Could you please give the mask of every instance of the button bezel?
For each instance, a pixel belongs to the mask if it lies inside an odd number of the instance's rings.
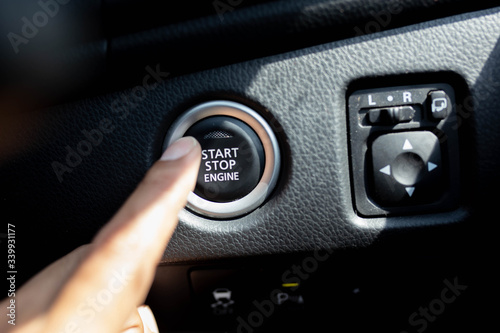
[[[236,102],[221,100],[216,100],[200,104],[190,109],[179,117],[173,124],[168,132],[164,141],[163,151],[172,143],[183,136],[192,125],[203,119],[214,116],[228,116],[241,120],[253,129],[258,136],[264,148],[265,162],[263,174],[258,184],[249,194],[235,201],[219,203],[206,200],[197,195],[193,191],[189,193],[187,201],[187,207],[197,213],[206,216],[216,218],[231,218],[243,215],[250,212],[260,206],[270,195],[278,180],[281,163],[279,144],[275,135],[272,129],[262,116],[250,108],[242,104]]]

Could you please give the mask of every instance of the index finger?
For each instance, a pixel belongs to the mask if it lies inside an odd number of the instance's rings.
[[[94,239],[93,248],[64,286],[51,309],[55,316],[50,316],[48,327],[56,329],[56,332],[118,332],[122,324],[145,298],[152,282],[156,266],[176,226],[178,213],[186,203],[188,193],[194,189],[201,156],[199,143],[193,138],[182,138],[167,149],[160,160],[148,172],[145,178],[119,211]]]

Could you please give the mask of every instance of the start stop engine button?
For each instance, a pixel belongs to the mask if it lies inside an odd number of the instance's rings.
[[[258,113],[244,105],[228,101],[213,101],[201,104],[189,110],[174,122],[165,139],[163,150],[176,140],[184,136],[193,136],[199,141],[202,148],[202,159],[196,187],[194,191],[189,194],[187,206],[190,210],[209,217],[224,218],[235,217],[248,213],[261,205],[270,194],[277,182],[280,168],[280,152],[277,140],[271,128],[264,119]]]
[[[257,135],[250,127],[241,121],[231,117],[223,116],[214,116],[202,120],[193,125],[184,135],[196,137],[202,148],[202,158],[195,194],[207,200],[218,202],[230,202],[242,198],[251,192],[258,184],[264,171],[265,159],[264,148]]]

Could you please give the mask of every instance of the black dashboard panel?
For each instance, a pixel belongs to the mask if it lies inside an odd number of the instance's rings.
[[[374,1],[352,0],[281,0],[277,1],[249,0],[195,0],[199,4],[194,11],[190,5],[191,1],[162,10],[170,14],[159,15],[158,4],[161,0],[140,1],[140,9],[136,0],[114,0],[109,2],[109,12],[114,13],[114,7],[119,12],[103,19],[109,40],[108,77],[113,83],[131,83],[130,79],[140,80],[144,66],[153,61],[170,63],[172,74],[183,74],[285,52],[342,39],[365,35],[466,12],[496,6],[496,2],[489,0],[468,1],[460,0],[435,1],[431,0],[380,0]],[[134,12],[133,19],[114,18],[127,7]],[[178,23],[175,18],[190,17],[186,21]],[[127,35],[120,31],[134,32]]]
[[[331,327],[345,327],[358,309],[350,293],[365,284],[370,291],[362,306],[361,315],[368,315],[379,299],[389,295],[386,306],[402,301],[397,286],[411,290],[408,303],[399,312],[396,329],[404,331],[408,315],[441,293],[445,279],[450,284],[457,278],[470,287],[470,297],[447,320],[460,328],[461,319],[480,326],[490,322],[488,309],[480,306],[474,314],[468,312],[495,292],[493,287],[496,217],[491,218],[498,196],[489,194],[500,187],[500,134],[498,128],[500,96],[500,8],[466,12],[476,6],[490,7],[479,1],[471,7],[455,7],[461,14],[437,18],[426,12],[422,23],[404,24],[399,16],[389,30],[358,35],[335,30],[330,39],[325,37],[332,25],[296,22],[296,31],[282,22],[261,49],[242,54],[226,52],[243,43],[252,48],[282,10],[270,11],[262,27],[250,19],[267,5],[285,8],[283,18],[296,13],[279,0],[236,9],[224,24],[237,24],[240,14],[244,23],[240,28],[250,35],[228,31],[226,26],[205,30],[200,27],[219,24],[217,16],[198,15],[179,29],[144,26],[132,35],[104,29],[95,35],[90,52],[94,71],[71,89],[71,94],[52,86],[59,103],[48,97],[37,111],[32,106],[40,101],[28,99],[30,89],[44,84],[43,78],[25,90],[15,89],[14,98],[2,99],[0,118],[0,208],[2,220],[16,225],[24,243],[19,260],[25,261],[24,280],[55,259],[91,239],[121,205],[160,154],[168,128],[184,111],[202,102],[220,99],[238,102],[258,111],[273,128],[281,148],[282,171],[274,192],[260,208],[234,219],[208,219],[185,210],[181,213],[179,226],[163,257],[150,298],[152,306],[165,314],[165,322],[179,308],[180,320],[192,320],[188,304],[193,292],[188,279],[193,270],[223,267],[229,269],[243,266],[263,282],[268,271],[278,282],[290,267],[322,251],[335,253],[310,285],[309,298],[318,300],[308,309],[310,318],[328,318],[330,310],[319,307],[323,286],[331,275],[336,286],[324,294],[332,299],[342,295],[332,307],[347,316]],[[430,83],[447,83],[455,89],[460,147],[460,199],[456,208],[430,213],[367,218],[359,215],[355,208],[349,160],[347,98],[355,90]],[[352,29],[380,21],[372,14],[360,19],[343,17]],[[408,7],[421,14],[429,3],[408,1]],[[370,2],[363,13],[378,13],[386,7]],[[371,319],[391,322],[381,307]],[[204,34],[192,35],[190,29],[210,31],[213,40],[204,40]],[[354,8],[349,6],[325,12],[325,17]],[[274,48],[263,47],[283,37],[286,42]],[[18,67],[4,69],[6,78],[15,76]],[[182,321],[166,328],[186,329]],[[305,31],[323,31],[315,39]],[[435,4],[447,9],[452,1]],[[394,277],[404,273],[407,283]],[[290,42],[296,32],[299,37],[296,44]],[[220,38],[220,44],[202,44]],[[167,280],[180,287],[173,291]],[[78,98],[70,99],[76,88]],[[256,28],[255,36],[247,32]],[[350,304],[346,311],[344,301]]]
[[[246,103],[262,113],[274,127],[283,148],[283,173],[274,196],[260,209],[244,217],[228,221],[212,221],[184,213],[177,232],[166,253],[165,260],[172,262],[311,250],[318,248],[338,248],[366,246],[375,241],[384,230],[458,222],[470,217],[470,202],[453,212],[434,215],[365,219],[356,215],[352,205],[347,145],[346,92],[350,85],[361,78],[381,77],[386,80],[403,73],[411,80],[411,74],[440,73],[446,82],[447,71],[461,76],[469,86],[474,113],[463,111],[463,121],[478,129],[463,141],[475,152],[473,196],[478,199],[496,178],[495,152],[499,136],[494,128],[496,93],[498,12],[494,9],[444,19],[375,35],[366,36],[170,79],[168,62],[153,64],[143,72],[152,82],[161,81],[150,90],[141,89],[142,80],[135,88],[49,108],[36,113],[20,113],[9,130],[18,135],[17,146],[3,154],[2,174],[15,176],[2,179],[3,202],[11,220],[29,224],[29,229],[40,235],[54,236],[61,251],[87,241],[118,207],[160,153],[162,142],[169,126],[180,113],[198,102],[222,97]],[[103,121],[109,130],[88,156],[71,159],[88,132],[103,127]],[[33,244],[43,244],[45,238],[39,237]],[[29,222],[34,215],[38,223]]]

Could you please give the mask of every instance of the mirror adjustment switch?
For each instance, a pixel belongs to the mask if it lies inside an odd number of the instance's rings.
[[[383,206],[403,206],[427,203],[435,201],[442,194],[442,162],[440,145],[438,139],[433,133],[425,131],[409,132],[393,133],[382,135],[375,139],[371,147],[373,170],[373,200]]]
[[[460,155],[459,124],[457,116],[455,92],[451,85],[443,83],[398,86],[357,90],[348,95],[348,106],[350,157],[355,210],[361,217],[418,214],[456,209],[460,202],[461,177],[460,172]]]

